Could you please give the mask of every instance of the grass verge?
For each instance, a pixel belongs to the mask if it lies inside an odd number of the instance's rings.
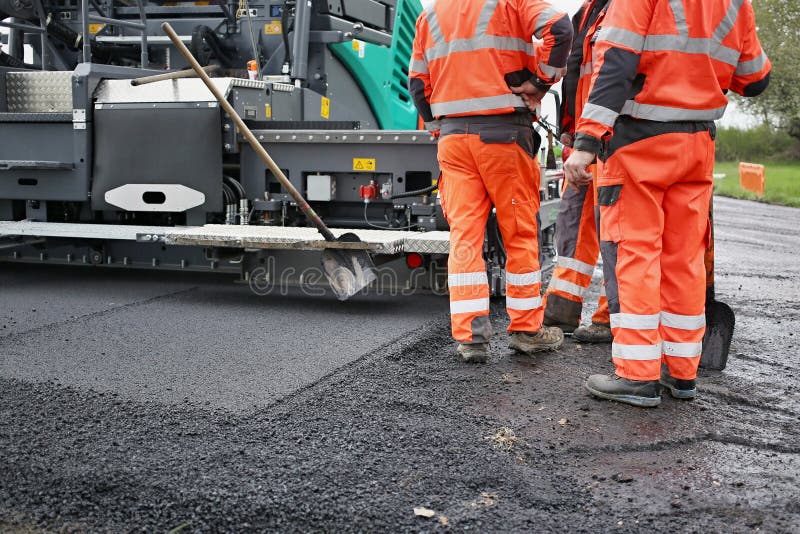
[[[720,195],[751,200],[758,200],[770,203],[796,207],[800,207],[800,162],[774,163],[766,163],[766,180],[764,197],[760,197],[754,193],[742,189],[739,184],[738,162],[717,162],[714,171],[716,175],[725,174],[725,178],[715,178],[714,183],[715,193]]]

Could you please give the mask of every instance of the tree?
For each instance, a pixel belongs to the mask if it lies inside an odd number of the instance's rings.
[[[789,135],[800,139],[800,11],[797,0],[752,0],[755,11],[759,37],[764,50],[772,63],[772,70],[769,87],[761,96],[754,98],[737,98],[738,103],[745,109],[761,117],[772,126],[786,130]]]

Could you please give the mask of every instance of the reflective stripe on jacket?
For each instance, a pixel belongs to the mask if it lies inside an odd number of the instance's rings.
[[[614,0],[607,13],[599,34],[595,50],[597,56],[589,98],[578,123],[575,148],[598,152],[601,140],[612,132],[617,116],[623,115],[660,122],[717,120],[723,115],[728,101],[725,94],[729,89],[744,96],[756,96],[767,87],[771,65],[763,51],[757,36],[753,8],[748,0]]]
[[[528,79],[544,89],[559,80],[564,73],[572,36],[572,29],[567,15],[541,0],[436,0],[418,18],[412,55],[409,66],[409,89],[423,120],[430,123],[435,117],[505,114],[526,108],[521,98],[510,91],[509,85],[519,85]]]

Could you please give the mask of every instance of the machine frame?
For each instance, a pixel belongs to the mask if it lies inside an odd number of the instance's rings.
[[[315,277],[321,240],[308,227],[297,207],[253,152],[199,80],[186,78],[133,87],[129,80],[185,66],[157,26],[167,19],[206,63],[220,65],[217,84],[291,180],[331,227],[357,232],[383,271],[379,291],[446,290],[447,227],[434,189],[438,172],[435,139],[421,129],[404,83],[418,0],[366,0],[187,3],[172,5],[144,0],[120,6],[112,0],[50,1],[30,0],[30,4],[0,1],[0,13],[7,16],[9,54],[0,55],[0,243],[0,261],[237,273],[254,288],[297,285],[318,288],[325,277]],[[540,240],[545,265],[555,254],[552,244],[561,182],[560,171],[542,169]],[[504,293],[504,253],[496,226],[490,217],[485,250],[493,294]],[[248,79],[247,61],[256,57],[256,79]],[[24,63],[25,44],[32,48],[34,64]]]

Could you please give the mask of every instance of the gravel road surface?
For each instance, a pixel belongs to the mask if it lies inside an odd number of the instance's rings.
[[[504,333],[495,337],[488,366],[465,366],[453,359],[445,300],[436,296],[360,297],[343,305],[331,298],[301,296],[257,297],[226,277],[0,265],[0,532],[243,531],[661,531],[800,532],[800,261],[800,210],[717,198],[717,297],[734,307],[738,324],[727,370],[701,375],[698,400],[682,403],[666,397],[658,409],[644,410],[592,399],[581,388],[586,375],[611,369],[608,348],[566,342],[562,351],[530,359],[509,352]],[[492,314],[500,332],[506,323],[498,301]],[[415,516],[414,507],[424,507],[430,517]]]

